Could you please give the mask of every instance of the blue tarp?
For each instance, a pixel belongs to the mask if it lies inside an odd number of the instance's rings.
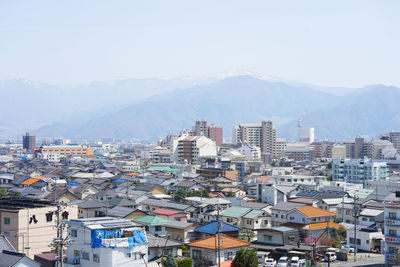
[[[101,247],[107,247],[103,245],[102,244],[102,239],[119,238],[121,238],[121,230],[112,230],[106,229],[108,230],[92,230],[92,234],[91,246],[92,248]],[[137,231],[133,233],[133,237],[128,237],[128,242],[129,244],[128,248],[132,248],[137,244],[142,244],[147,242],[145,234],[143,231]]]
[[[124,179],[117,179],[111,182],[115,183],[121,183],[127,181]]]
[[[72,186],[76,186],[80,185],[80,183],[74,182],[69,182],[66,184]]]
[[[218,225],[217,221],[214,221],[207,224],[200,226],[195,229],[196,232],[200,232],[210,234],[214,234],[218,233]],[[242,229],[240,228],[224,222],[221,222],[220,232],[228,232],[239,231]]]

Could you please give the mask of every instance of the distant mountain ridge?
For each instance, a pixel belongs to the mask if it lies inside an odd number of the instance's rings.
[[[272,119],[278,130],[278,137],[295,139],[297,135],[297,120],[306,108],[307,112],[302,125],[315,127],[317,138],[342,139],[351,138],[360,133],[375,136],[383,132],[395,130],[400,121],[400,110],[397,103],[400,99],[399,87],[376,85],[354,88],[320,87],[269,76],[245,72],[235,72],[203,77],[184,77],[166,80],[160,79],[133,79],[98,82],[72,87],[62,87],[21,79],[0,81],[0,97],[3,101],[0,107],[0,135],[19,134],[29,130],[40,137],[95,138],[104,137],[154,139],[159,138],[168,133],[177,133],[184,128],[191,128],[195,120],[203,118],[223,126],[225,138],[230,139],[233,125],[243,122],[257,122],[263,119]]]
[[[212,83],[196,86],[186,89],[180,89],[148,98],[138,103],[127,106],[114,112],[110,112],[102,116],[77,123],[68,124],[60,123],[40,128],[34,133],[41,136],[66,136],[74,138],[97,138],[104,137],[137,138],[154,140],[172,132],[177,133],[182,129],[191,127],[196,119],[204,118],[211,122],[220,124],[224,127],[225,137],[229,139],[233,125],[243,122],[254,122],[272,118],[278,129],[278,136],[295,139],[297,135],[297,120],[305,108],[308,110],[302,125],[315,127],[317,138],[344,139],[351,138],[360,133],[375,135],[392,129],[400,115],[400,111],[394,103],[400,99],[399,89],[395,87],[377,86],[370,88],[364,93],[356,93],[340,96],[322,92],[306,87],[289,85],[279,81],[269,81],[246,75],[229,77]]]

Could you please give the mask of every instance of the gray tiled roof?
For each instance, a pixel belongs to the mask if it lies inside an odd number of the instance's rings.
[[[6,236],[1,234],[0,237],[0,252],[4,250],[12,251],[16,251],[15,249],[6,237]]]

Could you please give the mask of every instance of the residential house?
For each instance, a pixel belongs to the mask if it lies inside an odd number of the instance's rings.
[[[218,223],[217,221],[213,221],[211,222],[198,227],[194,230],[197,235],[201,238],[203,238],[207,236],[214,235],[218,233]],[[238,227],[224,222],[221,222],[219,232],[223,234],[228,235],[232,237],[237,238],[239,237],[239,231],[242,229]]]
[[[152,211],[151,212],[151,213],[170,220],[174,221],[178,221],[187,222],[189,217],[189,213],[185,212],[178,211],[174,210],[162,209],[157,209]]]
[[[138,224],[144,226],[146,231],[150,233],[155,234],[161,236],[166,236],[167,232],[166,233],[165,225],[171,222],[170,220],[154,215],[148,215],[146,216],[134,219],[133,221]]]
[[[174,221],[172,220],[170,221],[164,225],[167,233],[172,239],[180,241],[186,243],[190,241],[191,241],[195,227],[196,226],[192,223],[185,222],[181,221]]]
[[[147,183],[141,183],[143,184],[139,184],[135,189],[135,190],[148,192],[152,194],[153,195],[162,195],[166,194],[166,192],[164,188],[159,185],[155,184]]]
[[[121,267],[128,266],[143,267],[147,266],[148,258],[148,240],[144,231],[129,220],[105,217],[101,218],[90,218],[78,219],[67,221],[68,229],[68,235],[72,241],[67,250],[67,257],[65,267],[71,267],[80,266],[84,267],[89,266],[109,267],[116,266]]]
[[[218,239],[220,240],[220,253],[221,257],[219,261],[220,262],[232,260],[238,251],[242,248],[246,248],[250,246],[250,243],[245,241],[228,236],[229,235],[220,234],[219,239],[217,234],[212,236],[197,240],[187,244],[190,249],[190,255],[193,261],[193,266],[198,266],[200,262],[204,264],[208,264],[208,266],[212,266],[218,264],[218,258],[217,253],[218,245]]]
[[[154,234],[149,233],[147,234],[148,246],[148,254],[149,262],[155,261],[157,260],[164,255],[165,258],[168,253],[172,253],[173,257],[182,256],[182,249],[179,247],[183,245],[183,243],[178,241],[177,241],[173,239],[163,237],[154,235]]]
[[[201,184],[195,181],[182,181],[177,184],[173,185],[171,188],[171,192],[176,192],[181,189],[182,189],[187,193],[191,192],[192,191],[201,191],[205,189]]]
[[[271,212],[272,222],[272,226],[275,227],[287,222],[287,214],[296,208],[305,206],[306,205],[300,203],[284,202],[280,202],[270,208]]]
[[[258,183],[257,197],[258,201],[264,202],[273,205],[277,204],[279,202],[287,202],[287,199],[295,195],[299,191],[298,186],[294,185],[277,185],[269,183],[260,183],[259,185]]]
[[[382,242],[385,238],[383,233],[382,233],[381,229],[376,229],[370,228],[360,225],[358,226],[357,227],[357,249],[360,250],[369,252],[372,251],[382,251],[383,248],[381,246]],[[347,243],[354,246],[354,228],[355,227],[347,229],[346,239]]]
[[[147,215],[145,212],[134,208],[124,207],[116,206],[114,207],[109,209],[107,213],[107,216],[119,218],[129,219],[133,220],[137,218],[143,217]]]

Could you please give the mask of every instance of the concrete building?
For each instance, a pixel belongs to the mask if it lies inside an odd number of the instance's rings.
[[[378,162],[365,158],[363,159],[334,159],[332,163],[332,177],[333,181],[346,181],[351,183],[364,184],[367,180],[382,181],[386,181],[388,178],[388,168],[386,162]]]
[[[244,144],[239,148],[236,150],[243,155],[246,161],[257,161],[261,159],[261,151],[259,147],[252,145],[248,144]]]
[[[35,254],[38,254],[50,251],[49,243],[56,237],[56,216],[57,208],[53,202],[26,198],[0,198],[0,232],[6,236],[18,252],[25,253],[28,257],[33,258]],[[76,219],[78,216],[78,207],[74,205],[64,207],[60,216],[63,219]]]
[[[67,221],[69,237],[72,241],[68,248],[67,254],[66,267],[85,266],[107,267],[116,266],[120,267],[127,266],[147,266],[148,256],[148,243],[146,235],[143,229],[138,227],[132,222],[126,219],[118,219],[106,217],[100,218],[88,218],[71,220]]]
[[[400,154],[400,132],[390,132],[389,135],[389,140],[393,145],[397,152],[398,153]]]
[[[27,132],[25,136],[23,136],[23,149],[27,150],[29,152],[33,152],[35,150],[36,146],[36,137],[34,136],[29,135]]]
[[[223,128],[220,126],[213,124],[212,124],[208,126],[208,138],[209,138],[215,142],[217,146],[220,146],[223,142]]]
[[[314,130],[314,128],[310,127],[299,127],[298,130],[298,141],[302,143],[311,143],[315,141]]]
[[[346,158],[346,146],[344,145],[336,144],[332,146],[332,152],[331,157],[332,159],[339,158]]]
[[[199,164],[201,157],[213,156],[217,156],[217,148],[215,142],[208,138],[204,136],[185,136],[187,137],[177,139],[176,149],[173,153],[175,162],[183,164],[183,163],[192,164]]]
[[[46,159],[50,161],[58,161],[60,158],[64,157],[89,157],[93,156],[94,152],[93,148],[81,145],[63,145],[59,146],[43,146],[36,150],[34,154],[35,157],[41,159]]]
[[[285,157],[289,159],[292,159],[296,161],[305,161],[312,160],[313,156],[309,148],[308,144],[302,143],[291,143],[286,145],[285,152]]]
[[[276,130],[273,126],[272,121],[265,121],[265,120],[260,123],[245,123],[234,126],[232,134],[232,140],[233,144],[243,143],[247,143],[256,146],[260,148],[262,153],[269,154],[273,157],[275,157]]]
[[[392,143],[386,140],[382,140],[376,139],[377,140],[372,140],[368,142],[364,143],[363,150],[363,155],[366,157],[373,159],[396,159],[396,156],[397,152]]]
[[[287,143],[286,139],[282,138],[276,138],[275,149],[275,154],[276,158],[279,158],[284,157],[286,147]]]
[[[203,135],[209,138],[215,142],[217,146],[220,146],[223,142],[223,129],[222,127],[215,124],[208,124],[206,120],[196,120],[195,124],[194,131],[197,136],[199,136]]]
[[[384,222],[385,244],[385,263],[389,265],[398,265],[400,262],[399,254],[400,248],[400,192],[395,193],[391,194],[385,199],[384,216]]]

